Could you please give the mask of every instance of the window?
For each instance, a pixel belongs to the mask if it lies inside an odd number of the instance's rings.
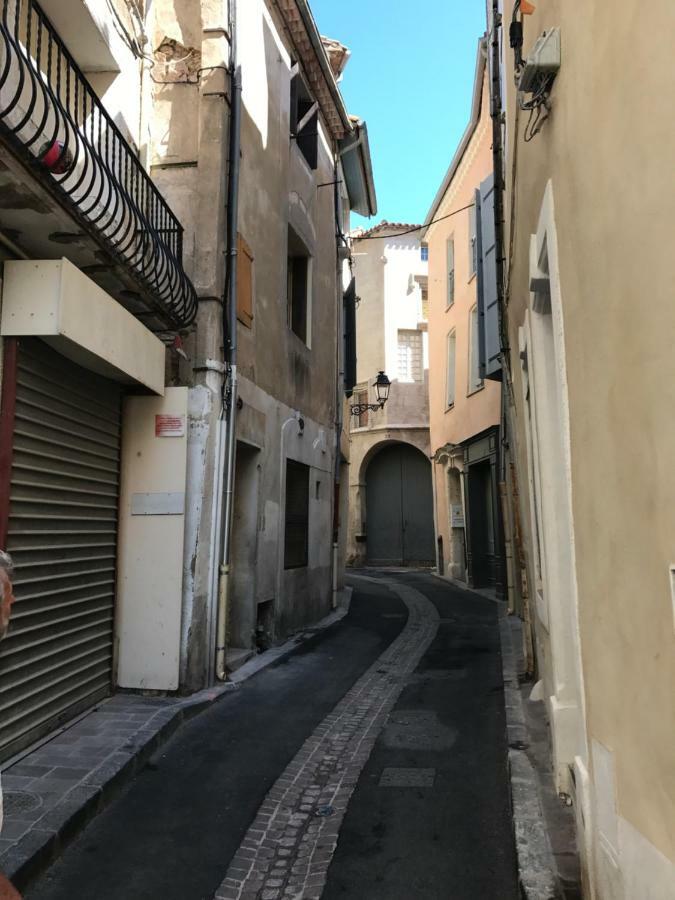
[[[448,408],[453,406],[455,401],[455,374],[456,352],[456,338],[454,330],[447,335],[447,358],[446,381],[446,403]]]
[[[426,262],[428,261],[429,255],[428,246],[422,245],[420,248],[420,255],[421,261]]]
[[[312,170],[317,169],[318,153],[318,105],[312,97],[307,86],[298,71],[291,77],[290,94],[290,128],[291,138],[295,140],[301,153]]]
[[[428,322],[429,317],[429,303],[428,292],[427,288],[421,288],[421,303],[422,321]]]
[[[237,274],[237,319],[250,329],[253,319],[253,255],[248,245],[241,235],[238,235]]]
[[[366,404],[369,402],[367,386],[362,386],[357,389],[354,396],[355,400],[354,399],[355,404]],[[369,411],[366,409],[358,415],[357,427],[361,428],[363,427],[367,427],[369,419]]]
[[[476,221],[476,205],[470,207],[469,212],[469,279],[476,274],[477,266],[477,244]]]
[[[288,229],[287,290],[287,308],[288,324],[291,329],[305,344],[309,344],[309,329],[308,325],[311,270],[311,258],[305,246],[293,229]]]
[[[468,392],[471,393],[480,388],[483,384],[483,380],[480,375],[479,358],[479,343],[478,308],[475,304],[470,311],[469,316],[469,377]]]
[[[422,332],[418,330],[398,330],[398,381],[410,383],[423,381],[423,345]]]
[[[289,459],[286,465],[285,537],[284,544],[284,569],[298,568],[306,566],[308,561],[309,482],[310,470],[308,466]]]
[[[446,248],[447,268],[447,287],[446,306],[449,307],[454,303],[455,267],[454,260],[454,239],[450,238],[447,242]]]

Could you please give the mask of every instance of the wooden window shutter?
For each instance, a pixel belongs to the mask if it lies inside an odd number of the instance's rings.
[[[253,320],[253,256],[250,248],[242,236],[238,234],[237,294],[237,317],[239,322],[250,328]]]

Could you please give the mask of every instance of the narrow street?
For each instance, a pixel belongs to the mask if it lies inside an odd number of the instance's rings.
[[[367,577],[357,576],[349,614],[339,623],[308,640],[288,659],[261,672],[182,728],[26,894],[28,900],[141,898],[171,900],[326,898],[496,900],[515,900],[518,894],[508,788],[503,694],[496,603],[420,572],[398,573],[371,570]]]

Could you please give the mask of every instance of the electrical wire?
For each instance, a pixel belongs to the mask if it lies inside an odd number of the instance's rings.
[[[449,218],[461,212],[470,209],[476,205],[471,203],[443,216],[436,218],[425,224],[392,234],[382,235],[366,235],[364,236],[352,235],[352,239],[361,241],[365,240],[386,239],[402,236],[420,231],[438,222]]]

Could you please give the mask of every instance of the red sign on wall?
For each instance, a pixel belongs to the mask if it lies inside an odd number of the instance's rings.
[[[185,434],[185,415],[155,414],[155,437],[183,437]]]

